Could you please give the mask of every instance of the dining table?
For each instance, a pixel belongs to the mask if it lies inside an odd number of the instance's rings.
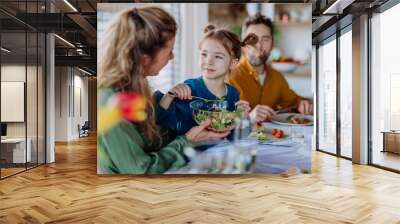
[[[227,163],[228,165],[230,160],[235,160],[235,153],[233,153],[237,147],[236,141],[221,141],[204,151],[186,150],[190,161],[185,166],[178,169],[167,172],[167,174],[269,174],[282,173],[294,168],[304,173],[311,173],[311,167],[312,142],[313,132],[313,125],[287,125],[277,124],[269,122],[262,123],[262,126],[270,129],[281,129],[285,133],[285,137],[281,139],[276,139],[261,141],[256,138],[248,138],[246,148],[239,150],[252,150],[253,154],[251,158],[251,164],[244,169],[225,169]]]

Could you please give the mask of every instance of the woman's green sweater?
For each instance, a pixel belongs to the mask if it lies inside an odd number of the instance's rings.
[[[99,174],[158,174],[184,166],[187,162],[183,151],[188,142],[185,136],[178,136],[167,144],[161,144],[164,146],[158,149],[151,148],[150,143],[140,132],[139,128],[134,123],[127,121],[120,121],[110,129],[103,133],[99,133],[97,137],[98,171]],[[98,110],[105,106],[106,102],[114,93],[112,89],[106,88],[98,89]]]

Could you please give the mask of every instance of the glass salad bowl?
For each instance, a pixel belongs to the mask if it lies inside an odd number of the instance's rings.
[[[231,111],[227,110],[227,101],[220,101],[214,100],[210,101],[200,100],[195,100],[190,103],[190,107],[193,113],[193,117],[197,124],[201,124],[205,120],[210,119],[212,124],[206,129],[217,132],[222,132],[234,129],[235,127],[235,119],[238,115],[238,111]]]

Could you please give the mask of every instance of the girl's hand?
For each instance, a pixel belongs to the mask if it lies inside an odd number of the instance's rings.
[[[246,118],[247,117],[249,113],[251,108],[250,107],[249,102],[244,100],[240,100],[234,104],[237,106],[235,107],[239,108],[243,108],[245,113]]]
[[[185,84],[181,83],[179,84],[178,84],[170,90],[169,89],[168,93],[173,95],[178,98],[182,100],[188,99],[192,99],[191,94],[191,90],[189,86]]]

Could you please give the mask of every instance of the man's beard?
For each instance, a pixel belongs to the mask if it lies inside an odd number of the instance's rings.
[[[249,62],[252,66],[256,67],[261,65],[265,65],[265,64],[269,57],[269,54],[264,54],[266,55],[262,55],[257,57],[253,57],[249,58]]]

